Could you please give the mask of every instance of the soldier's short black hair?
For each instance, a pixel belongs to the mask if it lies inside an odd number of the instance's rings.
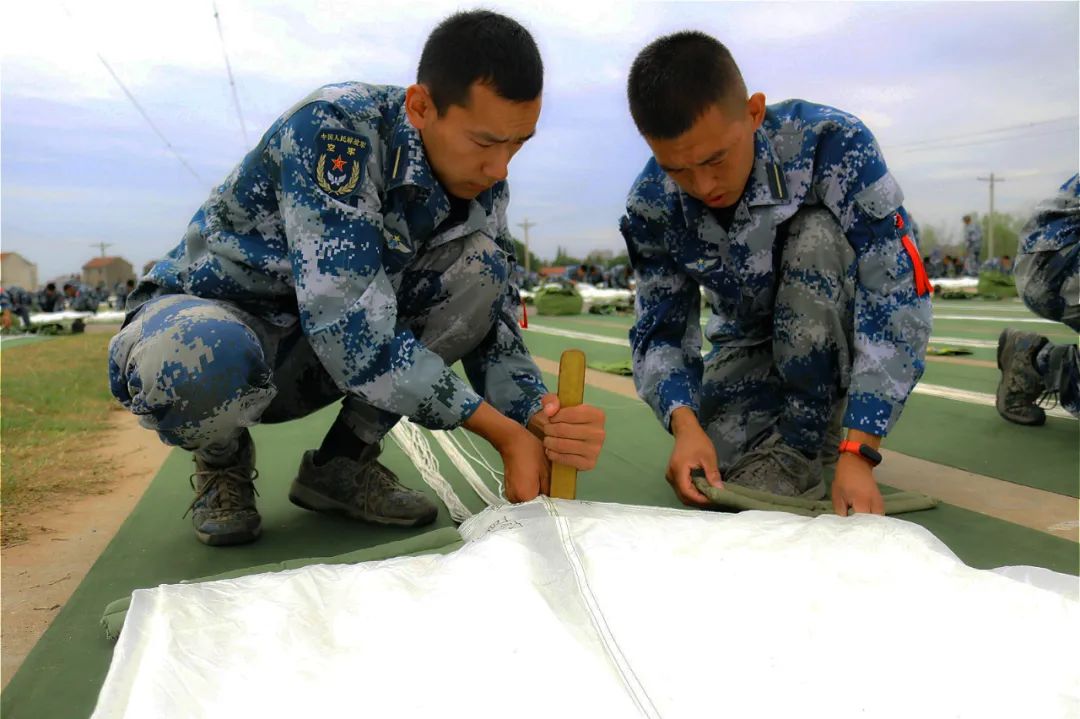
[[[464,106],[468,100],[470,88],[477,81],[490,85],[501,98],[517,102],[532,101],[541,95],[543,82],[543,65],[538,48],[531,34],[515,20],[492,11],[475,10],[456,13],[439,24],[428,37],[421,54],[417,72],[417,82],[427,85],[439,115],[444,115],[451,105]]]
[[[659,38],[644,48],[635,59],[630,70],[627,86],[627,93],[632,117],[640,133],[645,136],[658,139],[672,139],[688,131],[699,117],[715,104],[734,103],[747,100],[747,91],[742,75],[729,50],[715,38],[699,31],[682,31]]]
[[[55,283],[49,283],[47,284],[45,289],[48,291],[56,291],[56,287]]]

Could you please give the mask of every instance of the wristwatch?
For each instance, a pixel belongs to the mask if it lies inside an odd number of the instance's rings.
[[[843,440],[839,446],[839,452],[843,453],[846,452],[857,455],[869,462],[872,466],[876,466],[880,464],[882,460],[882,456],[878,451],[866,444],[848,440]]]

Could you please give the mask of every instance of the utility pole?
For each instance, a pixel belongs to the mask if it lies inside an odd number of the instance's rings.
[[[100,248],[101,257],[106,257],[105,251],[107,247],[112,246],[112,243],[98,242],[100,243],[91,243],[90,246],[92,247],[96,247]]]
[[[1005,178],[997,177],[992,171],[989,177],[980,177],[976,180],[989,182],[989,209],[988,232],[988,254],[985,256],[987,260],[995,257],[994,250],[994,209],[995,183],[1005,182]]]
[[[523,222],[517,224],[524,229],[524,246],[525,250],[524,257],[524,265],[526,277],[528,277],[531,271],[530,266],[529,233],[529,229],[536,226],[536,223],[530,222],[527,217]]]

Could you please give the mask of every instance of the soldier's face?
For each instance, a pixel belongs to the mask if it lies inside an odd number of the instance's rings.
[[[698,119],[688,131],[673,139],[645,138],[660,166],[683,191],[713,208],[726,208],[735,205],[743,193],[753,167],[754,155],[754,134],[764,118],[765,98],[758,92],[748,100],[745,108],[727,108],[717,104],[712,106]]]
[[[541,99],[515,103],[499,96],[486,84],[473,83],[468,101],[464,106],[453,105],[440,117],[424,87],[416,84],[408,89],[406,105],[410,121],[420,132],[428,159],[437,178],[449,194],[464,199],[472,199],[499,181],[507,179],[509,162],[535,131],[541,108]]]

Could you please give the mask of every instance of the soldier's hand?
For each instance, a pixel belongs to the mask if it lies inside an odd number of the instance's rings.
[[[595,467],[606,436],[604,427],[606,418],[604,412],[598,408],[585,404],[573,407],[561,408],[557,395],[550,393],[543,397],[543,409],[535,414],[529,424],[530,429],[541,439],[548,460],[583,470],[589,470]]]
[[[515,503],[528,501],[534,499],[540,494],[550,494],[550,464],[546,458],[543,443],[528,431],[522,428],[519,436],[512,441],[498,448],[503,461],[505,495],[509,501]]]
[[[691,473],[695,468],[703,470],[709,484],[722,489],[721,475],[719,471],[715,448],[711,440],[688,408],[679,408],[672,418],[672,428],[675,435],[675,445],[670,458],[666,478],[681,502],[687,506],[700,507],[709,507],[712,503],[692,484]]]
[[[847,453],[842,453],[837,462],[834,481],[832,487],[832,496],[834,509],[839,516],[848,516],[849,509],[857,513],[867,513],[884,514],[884,504],[880,491],[872,473],[872,466],[860,457]]]

